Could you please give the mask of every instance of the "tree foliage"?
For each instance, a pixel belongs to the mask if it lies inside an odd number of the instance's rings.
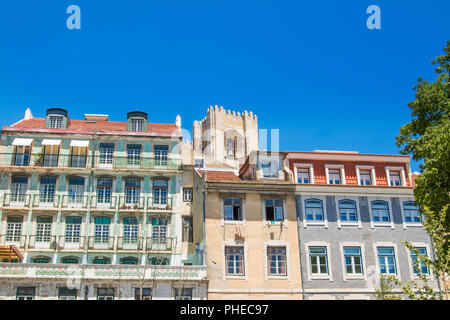
[[[448,278],[449,273],[450,197],[450,78],[450,40],[448,40],[443,54],[432,60],[432,64],[436,65],[435,72],[437,76],[434,82],[429,82],[420,78],[414,87],[416,99],[408,104],[411,110],[412,121],[400,127],[400,133],[396,138],[396,143],[403,154],[411,154],[414,160],[424,160],[420,167],[421,174],[416,180],[417,185],[414,190],[415,199],[424,218],[423,224],[433,241],[434,247],[435,259],[432,260],[418,254],[418,259],[427,265],[442,279]],[[426,285],[422,287],[423,291],[412,283],[409,287],[403,287],[403,291],[413,298],[412,292],[417,292],[417,298],[425,297],[428,289]],[[444,280],[443,287],[444,294],[448,294],[448,289]],[[431,293],[428,298],[433,298]]]

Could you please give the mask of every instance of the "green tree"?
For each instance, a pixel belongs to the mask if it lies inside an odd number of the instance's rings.
[[[433,241],[435,257],[433,260],[418,254],[418,259],[430,267],[442,280],[448,277],[450,256],[449,250],[450,220],[450,113],[450,40],[448,40],[443,54],[432,60],[432,64],[436,65],[435,72],[437,76],[434,82],[429,82],[420,78],[414,87],[416,99],[408,104],[412,111],[412,121],[400,127],[400,133],[396,138],[396,143],[403,154],[411,154],[413,160],[424,161],[420,165],[421,174],[416,180],[417,185],[414,190],[416,202],[424,218],[423,224]],[[421,289],[415,284],[402,287],[403,291],[413,298],[412,292],[417,292],[416,298],[420,299],[429,293],[426,284]],[[448,294],[447,282],[443,281],[443,294]],[[434,298],[431,293],[428,298]],[[411,248],[410,243],[406,245]]]

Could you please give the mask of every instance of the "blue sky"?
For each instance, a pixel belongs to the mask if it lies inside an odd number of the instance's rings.
[[[71,119],[82,119],[84,113],[108,113],[111,120],[124,121],[127,111],[142,110],[148,112],[150,122],[174,122],[177,114],[182,116],[183,127],[192,130],[192,121],[202,119],[210,105],[222,105],[227,109],[252,111],[258,115],[260,129],[280,129],[280,149],[310,151],[317,149],[358,151],[362,153],[398,154],[394,138],[400,126],[411,119],[407,103],[415,98],[412,88],[419,76],[432,81],[435,77],[430,60],[440,54],[450,36],[450,1],[337,0],[321,1],[306,0],[140,1],[95,1],[91,0],[25,1],[16,0],[0,3],[0,126],[8,125],[21,119],[26,108],[30,107],[34,116],[43,117],[48,106],[68,108]],[[366,8],[373,3],[381,7],[381,30],[366,29]],[[81,8],[81,30],[68,30],[66,26],[66,8],[74,3]],[[413,163],[413,171],[418,169],[417,163]]]

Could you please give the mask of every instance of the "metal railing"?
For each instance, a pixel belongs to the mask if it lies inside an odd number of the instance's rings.
[[[92,162],[92,153],[88,151],[88,155],[60,154],[26,154],[4,153],[0,156],[0,165],[6,166],[47,167],[70,168],[85,168],[108,169],[150,169],[173,170],[182,170],[182,159],[178,159],[169,157],[152,157],[136,154],[120,156],[110,156],[96,155]]]
[[[57,240],[56,242],[57,238],[56,236],[48,235],[31,235],[29,236],[28,247],[30,249],[49,249],[56,250],[58,247]]]
[[[145,249],[147,252],[152,251],[171,251],[173,247],[173,242],[176,238],[163,237],[165,238],[155,238],[151,237],[146,239],[146,247]]]
[[[114,248],[115,241],[115,237],[111,236],[106,237],[98,236],[89,236],[88,239],[88,249],[109,250],[113,250]]]
[[[87,209],[89,201],[88,200],[88,195],[85,195],[73,194],[71,195],[63,195],[62,198],[62,208]]]
[[[59,236],[58,247],[60,249],[76,249],[74,250],[81,249],[85,249],[86,240],[86,236],[72,235],[65,235],[63,236]]]
[[[90,202],[91,208],[92,209],[115,209],[117,204],[117,201],[118,197],[116,196],[104,196],[100,197],[96,196],[91,196]]]
[[[0,235],[0,244],[3,245],[14,245],[19,248],[25,248],[27,236],[25,235]]]
[[[164,211],[171,210],[172,208],[172,196],[168,195],[170,196],[162,197],[149,196],[147,200],[147,209],[153,211]]]
[[[31,194],[25,193],[6,193],[3,202],[3,206],[8,207],[21,207],[19,208],[29,207],[30,204]]]
[[[32,207],[35,208],[58,208],[59,206],[60,199],[60,195],[56,195],[52,193],[40,193],[33,195]]]
[[[141,250],[143,246],[145,240],[141,237],[134,237],[130,236],[132,237],[118,237],[117,240],[117,250]]]
[[[138,196],[122,195],[119,198],[119,209],[126,210],[143,210],[145,206],[145,197]]]

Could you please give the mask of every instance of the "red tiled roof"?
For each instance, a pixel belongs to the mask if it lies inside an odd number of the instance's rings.
[[[127,122],[111,121],[101,121],[89,122],[85,120],[71,120],[68,129],[55,129],[45,128],[45,118],[34,118],[29,120],[22,120],[10,126],[4,127],[3,126],[2,131],[27,131],[34,132],[57,133],[69,133],[94,134],[92,133],[101,134],[124,135],[147,136],[181,137],[183,137],[178,127],[174,124],[149,123],[147,132],[133,132],[127,131]]]
[[[229,181],[241,182],[245,181],[241,179],[233,172],[227,171],[210,171],[198,170],[199,173],[202,177],[206,172],[206,180],[209,181]]]

